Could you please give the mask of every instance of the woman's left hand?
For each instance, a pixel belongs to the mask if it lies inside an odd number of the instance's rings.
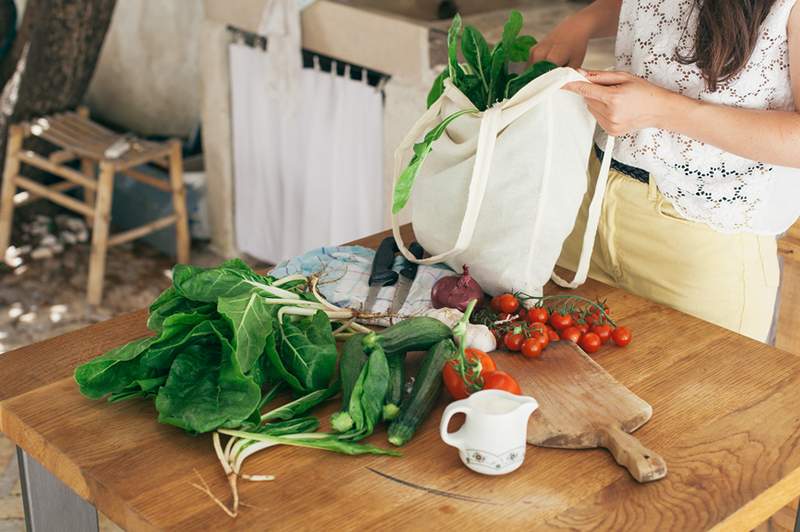
[[[571,82],[565,85],[564,89],[577,93],[584,98],[589,109],[600,125],[609,135],[620,136],[641,129],[651,127],[663,127],[662,120],[666,113],[667,101],[673,93],[629,73],[618,71],[588,71],[583,73],[591,83],[583,82]]]

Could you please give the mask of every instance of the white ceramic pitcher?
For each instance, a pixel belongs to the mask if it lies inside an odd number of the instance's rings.
[[[537,401],[531,397],[512,394],[501,390],[483,390],[473,394],[465,399],[451,403],[445,410],[440,425],[441,438],[445,443],[458,449],[461,460],[469,468],[479,473],[491,475],[500,475],[512,472],[522,465],[526,449],[527,424],[529,417],[539,406]],[[467,416],[464,424],[457,432],[448,433],[448,423],[454,414],[463,413]]]

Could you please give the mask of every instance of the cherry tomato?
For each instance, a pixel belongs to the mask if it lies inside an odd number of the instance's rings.
[[[524,338],[522,334],[510,332],[505,335],[504,340],[504,344],[507,349],[511,351],[520,351]]]
[[[589,332],[589,325],[586,323],[579,323],[575,325],[575,326],[580,330],[582,334]]]
[[[519,308],[519,301],[514,295],[509,293],[506,293],[498,296],[498,305],[500,309],[503,313],[512,314],[516,312]]]
[[[591,327],[591,331],[599,336],[603,344],[607,343],[611,337],[611,327],[606,324],[600,325],[596,324]]]
[[[534,333],[533,338],[537,339],[541,345],[543,350],[548,346],[550,342],[550,338],[548,333],[545,329],[542,332]]]
[[[560,336],[559,335],[555,330],[551,329],[550,328],[547,332],[549,337],[550,342],[555,342],[560,340]]]
[[[564,340],[570,341],[574,343],[578,343],[582,335],[581,331],[576,327],[568,327],[563,330],[560,333],[561,338]]]
[[[494,371],[483,376],[484,382],[483,389],[495,389],[504,390],[517,395],[521,395],[521,388],[515,379],[507,373],[500,371]]]
[[[573,319],[571,315],[567,314],[565,315],[558,312],[553,312],[550,316],[549,320],[554,329],[558,331],[561,331],[569,327],[573,324]]]
[[[580,347],[587,353],[594,353],[599,350],[602,345],[602,341],[599,335],[592,332],[588,332],[582,336],[579,343]]]
[[[469,394],[466,384],[457,370],[457,360],[450,360],[443,368],[442,375],[445,386],[452,397],[457,400],[466,398]],[[480,375],[483,376],[496,370],[496,366],[493,359],[488,355],[482,351],[471,348],[466,348],[465,353],[467,360],[472,361],[479,360],[481,364],[481,368]],[[476,379],[474,371],[469,371],[467,377],[470,383],[474,383]]]
[[[587,322],[586,323],[592,326],[600,321],[599,313],[596,311],[586,316],[585,320]]]
[[[521,347],[521,351],[524,356],[530,358],[535,358],[541,355],[543,347],[540,341],[537,337],[532,337],[524,340]]]
[[[537,322],[546,323],[549,318],[549,314],[546,308],[542,307],[534,307],[528,310],[528,321],[532,323]]]
[[[495,312],[500,314],[501,310],[499,302],[499,296],[496,296],[491,299],[490,304],[490,308]]]
[[[549,328],[545,323],[539,322],[530,322],[528,325],[528,330],[532,333],[542,333],[546,332]]]
[[[613,330],[611,336],[614,342],[618,346],[623,347],[628,345],[631,341],[631,332],[627,327],[621,326]]]

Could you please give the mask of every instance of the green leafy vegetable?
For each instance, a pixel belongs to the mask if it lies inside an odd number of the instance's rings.
[[[318,311],[310,320],[306,319],[295,324],[286,318],[282,324],[281,345],[281,358],[285,366],[299,382],[302,388],[297,391],[306,392],[327,388],[335,372],[338,355],[330,324],[329,318],[322,312]]]
[[[259,293],[252,292],[236,296],[219,298],[217,305],[217,310],[228,322],[233,333],[233,339],[239,364],[243,372],[249,372],[255,364],[264,351],[267,339],[272,332],[273,317],[270,307]]]
[[[135,341],[115,349],[77,368],[75,374],[75,378],[82,394],[92,399],[98,399],[110,393],[121,392],[133,382],[139,379],[148,378],[152,376],[146,368],[142,368],[139,358],[158,338],[152,337]]]
[[[444,80],[449,78],[449,73],[448,69],[444,69],[435,79],[432,87],[427,97],[427,108],[430,108],[441,96],[444,92]]]

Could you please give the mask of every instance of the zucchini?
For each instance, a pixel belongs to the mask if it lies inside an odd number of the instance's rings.
[[[341,383],[342,405],[341,411],[333,414],[331,421],[335,429],[340,432],[348,431],[352,424],[352,420],[347,412],[349,407],[351,396],[363,368],[366,364],[368,357],[363,348],[362,343],[365,334],[358,334],[349,338],[345,343],[343,347],[339,362],[339,372]]]
[[[436,402],[442,387],[442,371],[446,363],[455,356],[457,349],[451,339],[444,339],[433,346],[426,354],[416,378],[410,397],[404,402],[399,415],[391,424],[388,430],[388,441],[395,446],[401,446],[410,441],[420,424],[426,419]]]
[[[390,421],[396,418],[400,410],[400,406],[403,398],[403,394],[405,383],[405,363],[406,355],[406,353],[387,356],[389,371],[389,380],[383,413],[383,420]]]
[[[449,327],[437,319],[425,316],[419,316],[406,319],[376,334],[369,334],[364,340],[364,346],[368,352],[374,345],[378,341],[388,356],[416,351],[426,351],[442,340],[451,338],[452,332]]]

